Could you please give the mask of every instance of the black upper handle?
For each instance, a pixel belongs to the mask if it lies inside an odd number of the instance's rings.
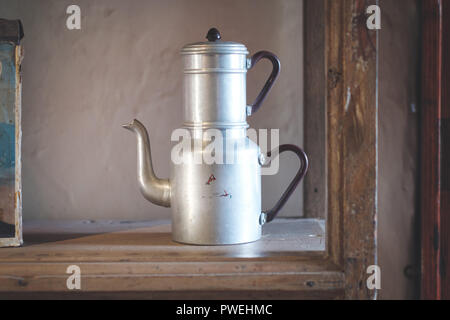
[[[269,222],[273,220],[285,204],[296,188],[301,180],[305,175],[308,169],[308,158],[305,152],[300,148],[294,145],[288,144],[279,146],[279,154],[286,151],[290,151],[296,154],[300,160],[301,164],[299,169],[296,175],[293,179],[289,185],[287,189],[282,195],[280,199],[273,208],[265,212],[267,216],[266,218],[266,222]],[[267,156],[271,157],[272,152],[268,152]]]
[[[264,58],[265,58],[271,61],[273,66],[273,69],[270,75],[263,88],[257,97],[252,105],[250,105],[251,109],[248,115],[255,113],[260,107],[274,83],[279,74],[280,70],[280,62],[277,56],[271,52],[265,51],[259,51],[252,56],[249,68],[250,69],[259,61]]]

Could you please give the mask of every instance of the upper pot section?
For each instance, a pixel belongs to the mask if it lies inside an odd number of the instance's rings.
[[[248,51],[246,47],[242,44],[234,42],[226,41],[222,41],[220,33],[216,28],[211,28],[208,32],[206,37],[209,41],[195,43],[184,46],[181,50],[181,55],[200,54],[240,54],[247,55]]]

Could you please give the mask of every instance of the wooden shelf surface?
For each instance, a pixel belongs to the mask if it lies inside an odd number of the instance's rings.
[[[334,293],[343,289],[343,274],[325,262],[322,255],[325,248],[324,221],[313,219],[279,219],[265,226],[262,240],[253,243],[228,246],[194,246],[178,244],[171,240],[169,221],[140,222],[120,221],[40,221],[24,223],[24,246],[19,248],[0,248],[0,298],[21,297],[31,293],[42,293],[42,297],[54,293],[81,296],[85,294],[129,293],[147,297],[155,297],[155,293],[160,292],[158,297],[183,292],[211,293],[216,292],[258,292],[267,294],[277,292],[290,293],[304,291]],[[81,290],[76,292],[67,289],[66,281],[69,276],[66,272],[69,265],[78,265],[81,270]]]

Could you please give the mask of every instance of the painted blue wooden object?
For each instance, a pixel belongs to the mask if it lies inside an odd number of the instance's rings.
[[[15,45],[8,43],[0,43],[0,185],[14,185],[15,149],[15,115],[16,81],[15,58]]]
[[[16,87],[16,70],[15,57],[16,47],[13,43],[5,42],[0,42],[0,238],[5,237],[13,238],[15,235],[14,221],[15,217],[15,149],[16,144],[15,137]]]
[[[0,18],[0,247],[19,246],[23,243],[22,238],[22,192],[21,169],[21,86],[20,65],[23,53],[20,42],[24,35],[22,24],[20,20],[9,20]]]

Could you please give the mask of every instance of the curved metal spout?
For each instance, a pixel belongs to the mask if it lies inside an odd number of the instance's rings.
[[[121,126],[135,133],[137,138],[137,170],[138,180],[141,192],[146,199],[155,204],[166,207],[170,207],[170,183],[168,179],[160,179],[156,177],[152,165],[151,152],[149,139],[147,131],[143,124],[135,119],[129,124]]]

